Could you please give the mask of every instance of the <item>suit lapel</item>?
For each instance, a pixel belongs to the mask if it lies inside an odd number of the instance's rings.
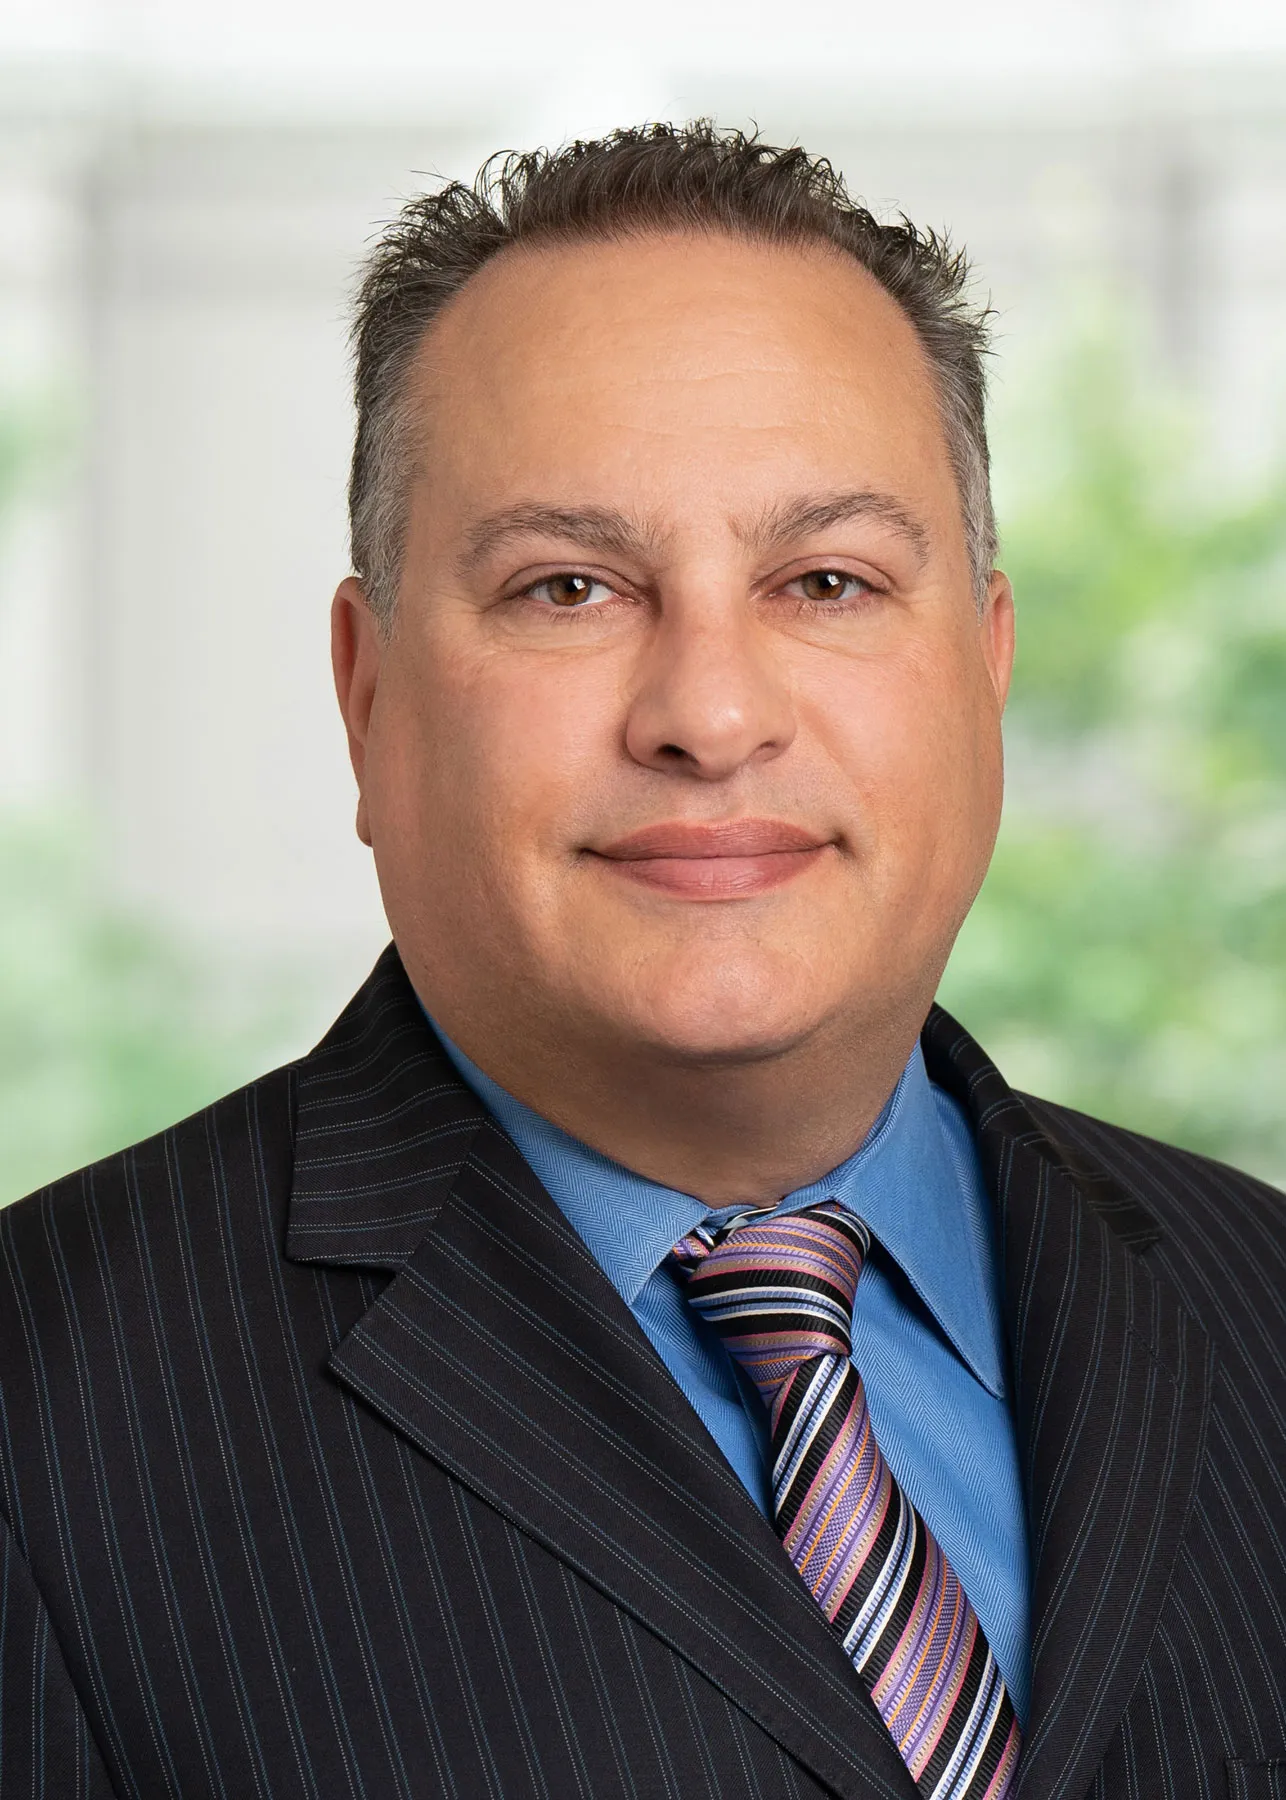
[[[1101,1171],[1073,1163],[955,1022],[936,1008],[923,1036],[930,1075],[969,1107],[1000,1222],[1019,1440],[1027,1491],[1033,1572],[1033,1693],[1015,1800],[1078,1800],[1087,1791],[1138,1677],[1167,1592],[1202,1458],[1211,1373],[1209,1343],[1166,1284],[1152,1276],[1139,1254],[1158,1234],[1148,1214]]]
[[[405,1437],[673,1647],[827,1786],[850,1800],[909,1800],[915,1789],[858,1678],[775,1538],[625,1306],[514,1146],[458,1079],[437,1045],[395,954],[391,949],[330,1036],[301,1067],[295,1184],[286,1254],[299,1261],[356,1263],[397,1272],[331,1357],[332,1373]]]

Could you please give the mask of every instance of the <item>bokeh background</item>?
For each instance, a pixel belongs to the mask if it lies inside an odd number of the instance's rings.
[[[1004,559],[1019,592],[1022,648],[1008,734],[1011,793],[995,865],[942,993],[1017,1083],[1286,1180],[1286,11],[1277,0],[1017,0],[692,4],[451,7],[403,0],[9,0],[0,13],[0,1201],[153,1130],[315,1041],[381,948],[385,931],[369,860],[351,833],[353,792],[328,682],[326,605],[346,562],[343,501],[349,438],[345,312],[361,252],[401,200],[436,175],[470,175],[487,152],[594,134],[617,123],[708,114],[829,155],[869,205],[939,226],[967,245],[996,314],[993,425]]]

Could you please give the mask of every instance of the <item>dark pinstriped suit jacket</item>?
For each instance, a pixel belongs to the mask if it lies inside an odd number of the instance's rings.
[[[145,1800],[429,1800],[441,1796],[563,1800],[911,1799],[915,1791],[863,1688],[772,1534],[614,1291],[514,1149],[444,1061],[392,950],[318,1051],[158,1137],[0,1213],[0,1796],[115,1796]],[[1013,1094],[965,1033],[936,1010],[924,1033],[931,1074],[970,1108],[1003,1231],[1008,1313],[1034,1557],[1034,1698],[1019,1800],[1277,1795],[1286,1792],[1286,1210],[1279,1194],[1223,1167]]]

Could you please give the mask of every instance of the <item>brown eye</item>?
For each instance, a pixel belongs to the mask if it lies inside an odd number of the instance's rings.
[[[553,603],[560,605],[575,605],[585,600],[593,584],[584,576],[569,574],[553,578],[546,585],[549,597]]]
[[[527,591],[532,598],[546,601],[554,606],[565,609],[573,609],[583,606],[599,589],[604,595],[608,591],[603,583],[579,573],[567,572],[546,578]]]
[[[805,598],[814,603],[832,603],[855,598],[867,585],[856,577],[838,571],[822,569],[811,571],[798,578],[798,586]]]

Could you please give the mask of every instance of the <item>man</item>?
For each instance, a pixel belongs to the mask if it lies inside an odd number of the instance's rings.
[[[0,1223],[1,1786],[4,1796],[529,1796],[907,1797],[1270,1796],[1286,1771],[1286,1223],[1277,1193],[1228,1169],[1016,1094],[932,997],[996,833],[1013,603],[995,563],[982,402],[983,326],[942,243],[854,209],[826,164],[705,127],[648,129],[530,159],[412,204],[375,253],[358,306],[353,561],[332,613],[337,690],[395,945],[318,1050],[178,1127],[9,1210]]]

